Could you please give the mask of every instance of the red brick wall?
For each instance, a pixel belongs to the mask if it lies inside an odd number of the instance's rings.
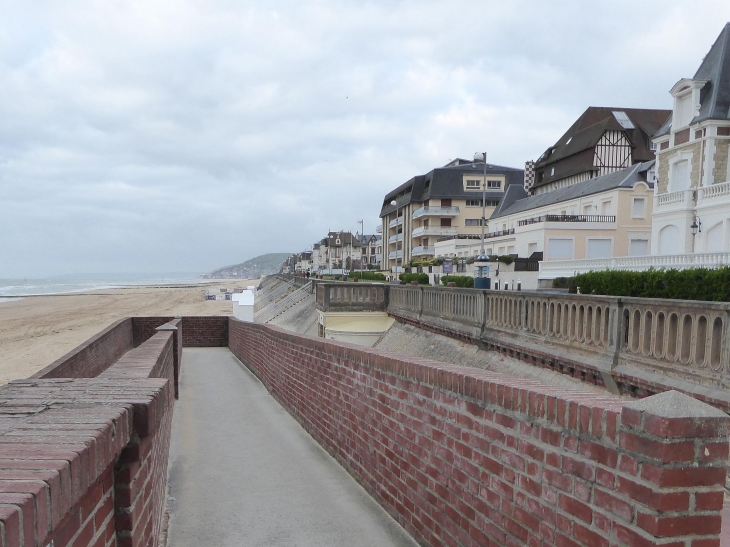
[[[592,395],[478,369],[416,359],[290,333],[274,327],[229,320],[230,349],[260,378],[272,394],[420,543],[431,545],[524,545],[586,547],[633,545],[718,546],[728,446],[728,417],[719,411],[674,391],[629,403],[609,395]]]
[[[226,347],[228,343],[228,316],[183,316],[182,321],[182,337],[183,347]],[[155,334],[157,328],[175,319],[174,317],[132,317],[134,328],[134,345],[137,346]]]
[[[137,348],[129,352],[96,378],[21,380],[0,387],[0,471],[0,546],[47,546],[53,541],[54,547],[157,546],[165,504],[165,489],[174,397],[174,331],[161,331]]]
[[[34,378],[90,378],[95,377],[116,361],[133,346],[133,326],[131,318],[125,318],[114,323],[73,350],[32,376]]]

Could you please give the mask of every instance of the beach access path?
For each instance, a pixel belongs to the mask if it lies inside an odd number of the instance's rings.
[[[226,348],[186,348],[183,353],[179,399],[175,404],[169,479],[170,526],[168,544],[177,547],[197,547],[201,545],[263,547],[291,546],[304,547],[417,547],[416,542],[358,484],[273,398],[253,374]]]

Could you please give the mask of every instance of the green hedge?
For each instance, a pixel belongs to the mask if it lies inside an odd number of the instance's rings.
[[[616,296],[713,301],[730,302],[730,266],[716,269],[707,269],[701,268],[677,270],[656,270],[652,269],[642,272],[634,272],[613,270],[580,274],[574,277],[574,285],[580,288],[580,293]]]
[[[473,288],[474,284],[474,278],[470,276],[442,275],[441,278],[441,282],[445,285],[450,282],[455,282],[457,287],[468,288]]]
[[[350,274],[351,277],[357,277],[361,280],[376,281],[385,281],[385,277],[383,273],[377,272],[364,271],[361,273],[358,271],[351,271]]]
[[[413,281],[417,281],[418,284],[425,285],[429,284],[429,276],[424,273],[403,273],[399,275],[399,279],[405,283],[409,284]]]

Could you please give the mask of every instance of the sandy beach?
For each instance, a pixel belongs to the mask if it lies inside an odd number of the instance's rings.
[[[258,284],[258,281],[238,280],[223,280],[196,286],[139,286],[64,295],[25,297],[20,300],[0,303],[0,385],[12,380],[26,378],[49,364],[118,319],[129,316],[143,315],[228,315],[232,313],[232,301],[204,301],[205,289],[218,293],[221,287],[232,288]]]

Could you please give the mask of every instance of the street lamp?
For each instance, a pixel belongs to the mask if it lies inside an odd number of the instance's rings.
[[[396,282],[398,279],[398,265],[397,232],[397,222],[399,215],[399,210],[398,205],[395,199],[390,202],[390,205],[396,207],[396,225],[395,229],[396,233],[396,238],[395,245],[396,243],[395,258],[395,268]]]
[[[481,233],[481,241],[480,256],[485,254],[484,244],[485,234],[485,226],[486,222],[485,213],[486,193],[487,180],[487,153],[485,152],[482,153],[478,152],[474,154],[474,161],[484,161],[484,178],[483,183],[482,206]]]
[[[692,223],[690,226],[692,233],[693,237],[697,235],[697,233],[701,233],[701,222],[700,218],[696,215],[694,215],[693,218]]]

